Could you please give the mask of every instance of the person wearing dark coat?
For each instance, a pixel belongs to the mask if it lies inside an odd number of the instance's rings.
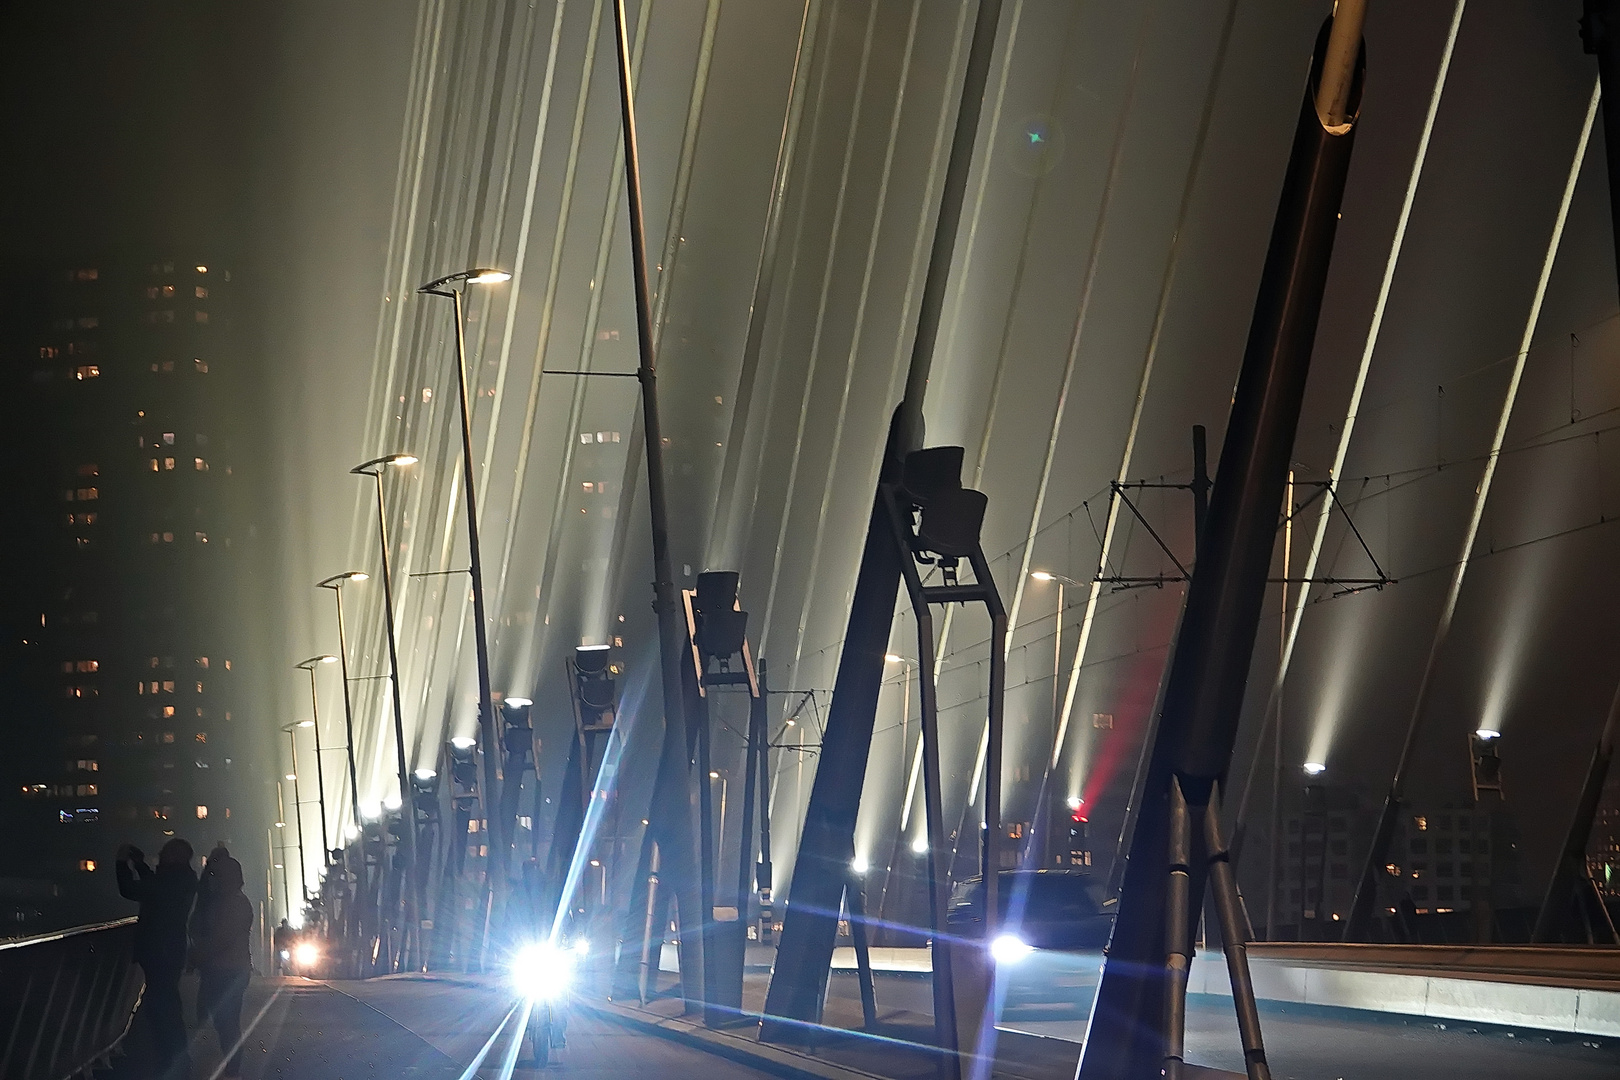
[[[251,969],[250,938],[255,916],[251,902],[243,894],[244,876],[239,862],[228,855],[210,857],[198,901],[199,917],[194,918],[192,960],[201,975],[198,996],[199,1023],[211,1018],[219,1040],[222,1056],[227,1058],[223,1076],[234,1077],[241,1074],[241,1011]]]
[[[134,944],[134,958],[142,968],[145,984],[141,1008],[149,1027],[162,1077],[187,1077],[190,1065],[179,986],[187,955],[187,928],[198,881],[190,866],[194,851],[187,841],[174,837],[161,848],[156,869],[149,868],[142,853],[131,845],[122,845],[114,861],[120,895],[140,905]]]

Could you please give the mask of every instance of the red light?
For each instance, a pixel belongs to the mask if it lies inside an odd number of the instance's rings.
[[[1081,811],[1077,809],[1072,812],[1071,817],[1071,821],[1078,823],[1084,823],[1088,821],[1087,817],[1083,815]]]

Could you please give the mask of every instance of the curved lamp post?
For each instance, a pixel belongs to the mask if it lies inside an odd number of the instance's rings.
[[[450,298],[453,308],[458,394],[469,562],[475,621],[475,641],[479,687],[479,728],[486,747],[492,750],[497,744],[489,659],[488,628],[482,571],[466,357],[463,291],[466,285],[495,284],[511,280],[510,272],[491,268],[472,268],[425,283],[416,290],[420,294]],[[496,757],[486,750],[484,786],[487,792],[485,800],[486,821],[494,821],[489,811],[497,790]],[[506,853],[511,845],[503,819],[492,832],[490,842],[500,850],[500,859],[489,864],[504,866]]]
[[[360,571],[349,571],[332,576],[317,583],[317,587],[331,590],[335,598],[340,649],[339,657],[342,677],[346,739],[345,747],[351,788],[351,810],[353,817],[353,825],[357,835],[363,826],[359,803],[352,706],[349,685],[350,679],[348,674],[346,636],[342,599],[342,586],[351,581],[365,581],[370,576]]]
[[[411,787],[406,755],[389,552],[382,478],[385,467],[405,467],[419,460],[411,454],[397,453],[372,459],[350,469],[351,474],[371,477],[374,481],[378,516],[378,535],[384,593],[386,633],[389,654],[393,720],[396,745],[396,762],[401,805],[410,797]],[[415,887],[402,891],[415,905],[407,917],[407,924],[414,922],[421,910],[420,882],[416,873],[416,841],[414,815],[404,818],[402,836],[405,852],[405,871]]]
[[[330,845],[324,789],[324,772],[321,754],[322,750],[319,723],[318,697],[315,674],[318,666],[337,662],[338,657],[328,654],[322,654],[300,662],[294,666],[309,673],[312,710],[311,725],[314,729],[315,766],[317,778],[317,790],[320,819],[321,859],[323,868],[330,865]]]

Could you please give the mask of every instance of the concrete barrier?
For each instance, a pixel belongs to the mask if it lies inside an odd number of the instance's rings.
[[[1620,1036],[1620,987],[1558,985],[1554,975],[1493,971],[1422,970],[1362,963],[1352,967],[1347,959],[1262,956],[1250,955],[1257,996],[1264,1000],[1343,1008],[1432,1019],[1608,1037]],[[1224,956],[1216,952],[1198,955],[1190,973],[1189,992],[1231,996]]]

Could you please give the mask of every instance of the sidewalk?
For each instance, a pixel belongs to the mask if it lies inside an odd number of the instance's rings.
[[[939,1053],[930,1046],[934,1025],[927,1015],[878,1003],[876,1030],[864,1031],[859,1002],[828,994],[821,1027],[806,1028],[804,1039],[792,1045],[761,1043],[758,1022],[768,984],[768,971],[759,970],[751,954],[743,983],[743,1014],[732,1026],[707,1028],[699,1015],[687,1015],[670,979],[661,980],[661,992],[645,1003],[593,999],[579,1002],[584,1007],[735,1060],[745,1060],[805,1080],[935,1080]],[[1080,1043],[998,1029],[996,1055],[990,1074],[991,1080],[1073,1080],[1081,1048]],[[1187,1076],[1212,1080],[1240,1075],[1189,1065]]]

